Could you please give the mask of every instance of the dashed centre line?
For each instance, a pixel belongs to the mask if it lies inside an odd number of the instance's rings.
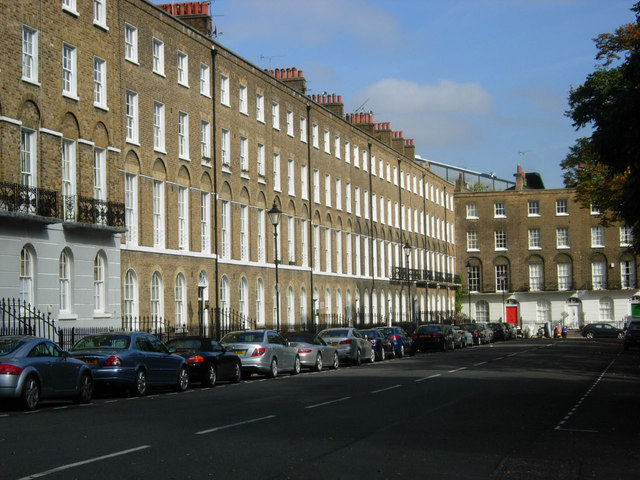
[[[375,394],[386,391],[401,387],[403,385],[399,384],[396,384],[398,385],[391,386],[389,387],[376,390],[370,392],[371,394]]]
[[[441,376],[441,374],[434,374],[432,375],[418,379],[417,379],[413,382],[419,382],[430,379],[435,378]]]
[[[197,432],[198,435],[210,433],[221,430],[247,424],[253,423],[270,419],[277,417],[274,415],[269,415],[262,417],[248,420],[231,424],[213,428]]]
[[[304,408],[309,409],[310,409],[335,403],[347,400],[351,398],[350,396],[348,397],[343,397],[339,399],[329,401],[307,406]]]
[[[456,369],[450,370],[449,369],[448,373],[455,373],[462,370],[466,370],[468,368],[466,367],[461,367]]]

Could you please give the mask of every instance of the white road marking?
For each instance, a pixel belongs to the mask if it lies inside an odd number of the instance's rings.
[[[195,433],[199,435],[201,434],[205,434],[233,427],[252,423],[269,419],[275,418],[275,415],[268,415],[268,416],[257,418],[236,423],[205,430],[197,432]]]
[[[415,380],[415,382],[420,382],[429,379],[438,377],[442,374],[433,374],[435,375],[430,375],[432,376],[425,377]]]
[[[482,361],[484,362],[480,362],[473,365],[475,367],[486,364],[489,362],[487,361]]]
[[[304,407],[307,409],[310,409],[330,404],[347,400],[351,398],[352,397],[342,397],[342,398],[325,402],[308,406]]]
[[[505,358],[503,355],[502,357],[498,357],[493,359],[494,361],[501,360]]]
[[[579,432],[594,433],[598,433],[598,431],[597,430],[579,429],[575,429],[561,428],[560,426],[556,426],[555,429],[556,430],[560,431]]]
[[[27,480],[42,477],[54,473],[70,469],[79,466],[115,457],[124,455],[145,449],[151,448],[151,445],[142,445],[142,446],[105,455],[70,464],[65,465],[48,470],[43,472],[37,473],[18,479],[19,480]]]
[[[397,388],[403,386],[400,384],[398,384],[393,386],[377,390],[372,391],[369,393],[374,394],[386,391]]]
[[[453,370],[449,370],[448,373],[455,373],[462,370],[466,370],[468,368],[466,367],[461,367]]]

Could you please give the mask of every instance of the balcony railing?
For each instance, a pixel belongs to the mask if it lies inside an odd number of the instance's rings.
[[[432,270],[408,269],[404,267],[394,267],[392,274],[391,280],[409,282],[432,282],[455,283],[460,284],[461,280],[460,275],[456,275],[449,273],[437,272]]]
[[[57,192],[37,187],[26,186],[21,184],[4,182],[0,182],[0,210],[27,215],[38,215],[43,217],[58,218],[58,203]]]
[[[125,209],[123,203],[111,202],[96,199],[89,197],[75,196],[61,196],[58,192],[38,187],[30,187],[15,183],[0,182],[0,210],[27,216],[38,216],[55,219],[59,219],[65,222],[77,222],[87,224],[103,225],[118,228],[125,228]]]

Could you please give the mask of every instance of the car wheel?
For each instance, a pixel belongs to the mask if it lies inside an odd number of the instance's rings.
[[[374,363],[376,358],[376,354],[374,349],[372,348],[371,347],[371,352],[368,361],[370,363]]]
[[[339,357],[337,352],[334,353],[333,362],[331,367],[334,371],[335,370],[339,368]]]
[[[203,381],[204,385],[207,387],[212,387],[216,385],[217,378],[215,366],[210,362],[207,366],[207,367]]]
[[[38,382],[34,376],[30,375],[25,381],[22,389],[21,396],[21,402],[23,407],[28,410],[35,410],[39,402],[40,398],[40,390]]]
[[[83,403],[81,404],[89,403],[91,400],[93,395],[94,387],[92,376],[88,372],[83,374],[79,384],[78,393],[75,399],[74,399],[76,403]]]
[[[294,362],[294,366],[293,368],[292,375],[296,375],[300,373],[301,369],[301,365],[299,356],[296,355]]]
[[[595,338],[594,337],[594,333],[593,332],[589,332],[586,334],[586,338],[591,339]]]
[[[314,366],[313,370],[317,372],[319,372],[322,370],[323,366],[322,356],[321,353],[318,353]]]
[[[146,380],[146,374],[144,370],[140,369],[136,373],[135,383],[133,384],[134,390],[134,395],[140,397],[145,395],[147,387]]]
[[[382,350],[381,348],[380,357],[380,361],[385,361],[386,357],[386,353],[383,346]]]
[[[183,366],[180,370],[178,374],[178,382],[176,386],[176,391],[181,392],[182,392],[186,391],[189,385],[189,377],[187,367]]]
[[[276,377],[278,373],[278,369],[277,360],[276,358],[273,358],[271,362],[269,371],[267,373],[267,378],[274,378]]]
[[[361,353],[359,349],[358,349],[356,353],[356,357],[353,363],[358,366],[361,365],[362,362],[361,357]]]
[[[234,383],[239,383],[242,378],[242,373],[241,366],[239,362],[238,361],[235,365],[234,369],[234,373],[231,380]]]
[[[624,336],[625,335],[621,332],[620,331],[617,335],[618,340],[619,339],[622,339]]]
[[[398,356],[401,358],[405,356],[405,352],[404,345],[402,345],[401,344],[400,349]]]

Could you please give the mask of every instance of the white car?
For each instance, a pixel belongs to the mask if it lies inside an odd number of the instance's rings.
[[[363,360],[373,363],[375,360],[375,352],[370,342],[363,337],[357,329],[348,327],[343,328],[331,328],[323,330],[318,334],[327,344],[337,348],[340,361],[349,361],[357,365],[361,364]]]
[[[220,343],[224,345],[227,350],[239,356],[241,361],[243,375],[248,376],[254,373],[264,374],[269,378],[275,378],[280,371],[289,372],[294,375],[300,372],[301,365],[298,350],[295,346],[291,346],[278,332],[271,330],[251,330],[249,331],[238,331],[230,332],[221,339]]]

